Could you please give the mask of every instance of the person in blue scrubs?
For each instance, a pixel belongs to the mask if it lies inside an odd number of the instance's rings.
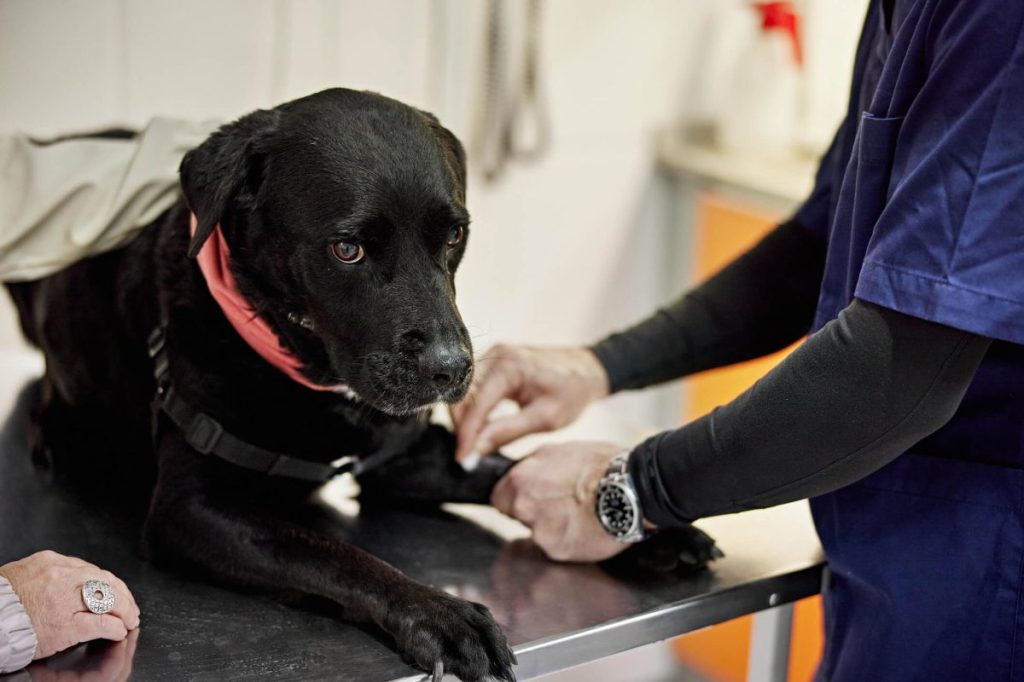
[[[808,498],[830,568],[824,597],[827,646],[817,676],[823,680],[1024,680],[1024,1],[872,0],[857,53],[848,113],[821,163],[813,193],[793,217],[710,280],[636,325],[587,348],[496,347],[483,363],[469,400],[456,409],[461,460],[475,458],[527,433],[548,430],[571,422],[590,401],[619,390],[637,388],[773,352],[811,333],[786,360],[738,398],[696,421],[624,450],[647,528],[685,524],[699,518]],[[491,502],[533,527],[535,541],[555,559],[598,560],[622,550],[594,514],[596,488],[620,448],[603,442],[546,446],[515,466],[496,488]],[[487,421],[489,411],[504,397],[523,407],[518,414]]]

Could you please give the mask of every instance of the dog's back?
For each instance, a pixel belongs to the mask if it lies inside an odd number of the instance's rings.
[[[154,475],[148,409],[154,388],[145,342],[147,328],[156,322],[155,264],[152,255],[160,226],[168,221],[166,213],[124,247],[76,263],[40,280],[6,284],[26,339],[43,353],[46,366],[39,403],[34,407],[30,435],[33,458],[60,478],[79,479],[106,472],[100,494],[124,490],[128,505],[144,504]]]
[[[145,328],[144,311],[155,307],[155,296],[151,280],[152,264],[147,257],[158,221],[125,247],[83,260],[40,280],[8,284],[7,289],[17,309],[22,330],[27,340],[45,354],[48,377],[59,390],[60,398],[75,406],[112,407],[125,401],[122,397],[131,387],[130,377],[140,364],[148,364],[144,351]]]

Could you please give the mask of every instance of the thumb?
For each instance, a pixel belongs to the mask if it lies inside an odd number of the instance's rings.
[[[129,633],[126,626],[120,618],[109,614],[96,614],[89,612],[76,612],[72,617],[72,621],[69,633],[75,640],[75,644],[98,639],[104,639],[114,641],[122,641]]]
[[[555,406],[549,401],[539,400],[529,404],[516,414],[495,419],[488,423],[481,431],[476,441],[476,450],[481,454],[486,455],[511,442],[527,435],[549,431],[557,427]]]

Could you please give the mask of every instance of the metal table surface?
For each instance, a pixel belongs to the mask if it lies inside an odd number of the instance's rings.
[[[350,515],[342,502],[331,531],[381,556],[415,578],[487,605],[506,632],[519,658],[517,673],[523,680],[818,593],[823,565],[820,550],[805,508],[798,505],[713,519],[699,525],[715,536],[727,556],[702,575],[684,581],[667,575],[615,576],[599,566],[558,564],[547,561],[527,539],[525,529],[488,508],[455,505],[433,513],[378,509]],[[125,520],[82,504],[46,483],[31,465],[25,443],[26,398],[15,400],[23,379],[0,367],[0,415],[7,415],[0,433],[0,564],[44,548],[82,557],[115,572],[130,585],[143,613],[138,637],[123,648],[94,642],[29,666],[30,679],[127,679],[152,680],[377,680],[420,679],[422,674],[401,662],[382,633],[353,627],[326,614],[297,608],[262,596],[239,593],[183,577],[148,564],[139,556],[137,529]]]

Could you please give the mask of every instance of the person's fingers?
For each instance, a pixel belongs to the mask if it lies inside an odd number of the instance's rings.
[[[492,491],[490,501],[492,506],[508,516],[512,516],[512,503],[515,493],[515,486],[510,474],[500,479]]]
[[[501,400],[512,395],[517,389],[516,378],[518,374],[509,364],[503,362],[491,368],[476,389],[467,399],[457,421],[456,430],[457,439],[456,458],[460,462],[477,449],[477,438],[489,415]]]
[[[109,613],[120,619],[129,630],[138,627],[140,616],[139,609],[131,592],[125,583],[112,573],[90,565],[90,568],[76,569],[74,584],[72,588],[76,601],[74,610],[89,612],[80,592],[87,580],[99,580],[109,584],[114,594],[114,605]]]
[[[477,451],[483,455],[491,453],[503,446],[527,435],[550,431],[557,427],[557,408],[552,400],[539,399],[526,405],[517,413],[490,421],[482,428],[476,438]]]
[[[491,504],[500,511],[509,516],[516,519],[530,528],[536,520],[538,508],[536,499],[530,494],[522,489],[521,478],[514,468],[510,473],[501,479],[492,492]]]
[[[121,618],[130,631],[138,627],[140,618],[140,611],[133,595],[125,582],[109,571],[101,571],[101,579],[109,583],[114,591],[115,595],[115,605],[111,613]]]
[[[128,630],[125,624],[120,618],[110,614],[96,614],[86,611],[73,613],[68,633],[73,640],[72,645],[97,639],[104,639],[114,641],[121,641],[127,636]]]
[[[464,440],[467,446],[475,445],[473,439],[493,409],[513,388],[502,363],[492,365],[480,373],[469,394],[455,409],[454,414],[456,428],[461,446]]]
[[[516,362],[518,357],[518,351],[515,347],[511,347],[503,344],[498,344],[491,347],[475,361],[475,371],[468,395],[473,397],[495,372],[499,373],[511,363]],[[464,400],[453,407],[453,416],[457,421],[461,420],[470,407],[468,401]]]

